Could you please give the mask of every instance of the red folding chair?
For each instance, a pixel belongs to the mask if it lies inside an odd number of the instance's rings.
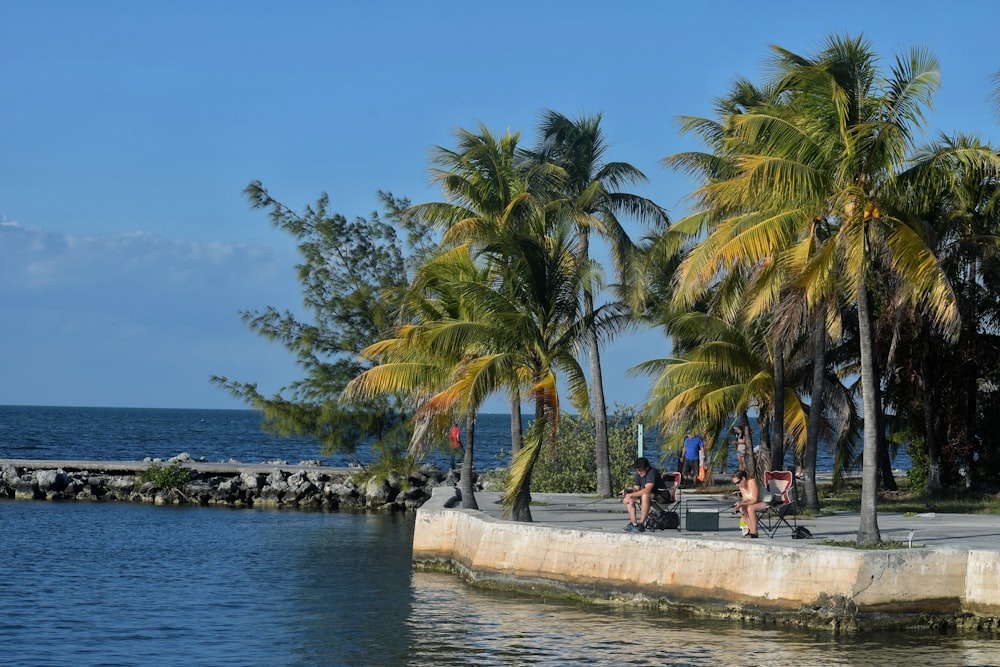
[[[759,511],[757,515],[758,531],[763,530],[771,539],[782,526],[789,528],[793,536],[797,534],[797,495],[795,487],[794,473],[787,471],[764,471],[765,492],[762,499],[766,500],[770,495],[770,503],[768,507]]]

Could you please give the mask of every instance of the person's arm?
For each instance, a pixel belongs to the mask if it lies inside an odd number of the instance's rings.
[[[643,495],[651,493],[655,485],[655,481],[648,481],[641,487],[637,484],[633,485],[633,491],[622,494],[627,498],[625,499],[634,498],[638,498]]]
[[[625,495],[626,501],[639,499],[644,495],[650,494],[654,486],[654,482],[649,482],[640,488],[638,485],[634,486],[634,491]]]
[[[631,487],[627,487],[622,489],[620,493],[623,497],[629,494],[639,490],[640,487],[634,483]]]

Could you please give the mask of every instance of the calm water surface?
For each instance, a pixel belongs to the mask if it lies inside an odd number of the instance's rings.
[[[0,500],[0,666],[239,666],[640,665],[830,665],[879,666],[904,662],[909,666],[1000,665],[1000,642],[985,637],[885,634],[855,638],[699,621],[675,616],[551,601],[479,590],[452,576],[411,572],[412,517],[245,509],[172,507],[105,503]],[[259,416],[250,411],[0,407],[0,458],[142,460],[146,455],[166,458],[183,451],[212,460],[317,459],[316,445],[305,440],[281,440],[259,432]],[[504,447],[506,416],[495,415],[489,428],[479,424],[483,462]],[[330,465],[343,465],[339,460],[319,457]]]
[[[853,638],[700,621],[666,615],[542,600],[475,589],[449,575],[411,572],[412,519],[392,516],[239,509],[157,507],[144,505],[0,500],[0,643],[2,664],[16,666],[97,665],[345,665],[768,665],[834,665],[881,666],[905,660],[908,665],[1000,665],[1000,643],[988,638],[891,634]]]

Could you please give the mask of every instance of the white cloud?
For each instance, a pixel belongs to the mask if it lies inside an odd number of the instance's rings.
[[[146,232],[112,235],[57,234],[4,221],[0,230],[0,348],[18,352],[0,356],[0,376],[17,380],[0,385],[0,404],[41,404],[238,407],[231,398],[207,382],[208,375],[218,374],[261,383],[262,390],[273,391],[294,378],[294,361],[280,346],[260,339],[240,322],[238,311],[271,305],[293,309],[302,301],[294,267],[297,258],[284,247],[258,247],[221,241],[189,242]]]

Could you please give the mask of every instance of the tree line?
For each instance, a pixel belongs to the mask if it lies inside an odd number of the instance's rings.
[[[272,224],[297,238],[302,263],[297,267],[308,319],[273,307],[241,313],[248,328],[285,346],[300,364],[304,378],[268,397],[253,384],[215,376],[211,380],[265,414],[267,427],[279,433],[310,434],[327,448],[351,451],[362,441],[373,441],[387,464],[404,465],[439,440],[454,418],[464,420],[467,452],[461,475],[464,506],[476,507],[472,479],[476,414],[489,396],[504,395],[511,405],[511,458],[504,501],[514,520],[530,521],[531,476],[541,450],[555,446],[564,402],[594,421],[596,493],[611,496],[607,414],[601,371],[601,347],[623,331],[646,326],[662,331],[671,356],[647,361],[632,369],[653,379],[641,416],[665,433],[664,452],[676,450],[688,426],[724,442],[731,427],[758,418],[762,466],[782,470],[790,458],[803,466],[806,505],[819,508],[815,464],[819,445],[835,448],[837,470],[862,470],[862,502],[858,544],[878,543],[877,496],[879,484],[895,484],[888,464],[893,447],[906,442],[913,464],[912,478],[932,492],[948,487],[994,485],[1000,472],[998,370],[1000,301],[997,233],[1000,154],[974,134],[942,135],[924,145],[919,141],[940,77],[939,63],[928,50],[916,46],[886,68],[863,37],[834,37],[809,56],[772,46],[764,80],[740,79],[715,102],[712,117],[682,117],[682,131],[698,138],[704,149],[667,156],[663,165],[696,178],[689,214],[674,220],[653,200],[629,192],[647,177],[630,163],[610,161],[599,115],[570,118],[551,110],[542,115],[534,142],[523,142],[519,132],[494,133],[484,126],[455,132],[455,146],[434,149],[430,170],[442,201],[417,204],[380,192],[383,212],[352,220],[331,211],[326,195],[300,213],[275,200],[258,181],[245,189],[252,207],[268,211]],[[608,262],[595,261],[590,248],[595,235],[608,250]],[[522,425],[522,404],[534,417]],[[1000,112],[1000,77],[993,97]]]

